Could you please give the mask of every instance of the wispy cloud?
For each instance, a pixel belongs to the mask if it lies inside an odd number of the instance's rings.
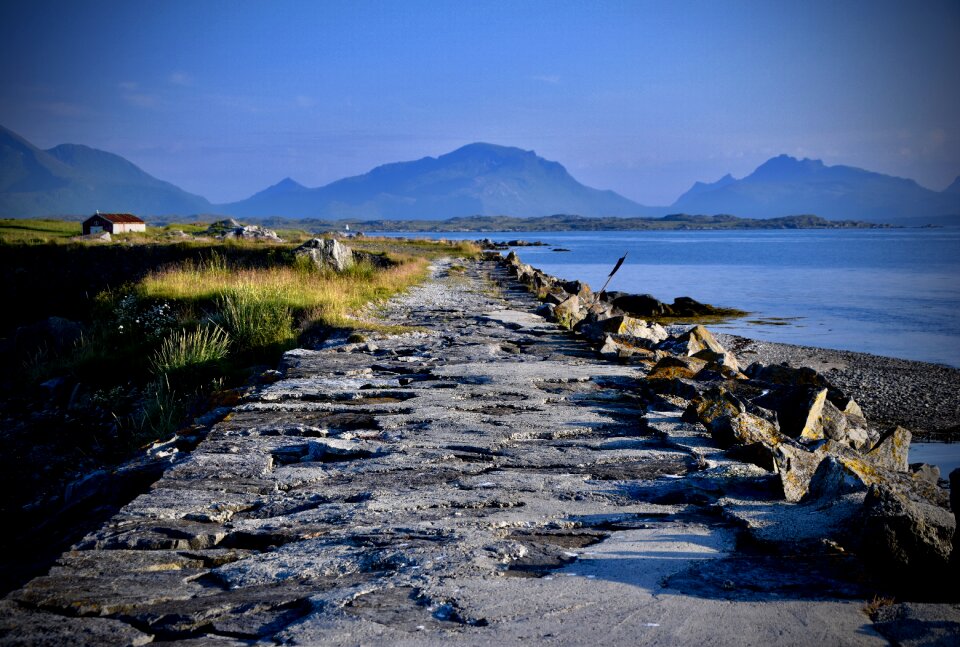
[[[138,88],[138,83],[131,81],[124,81],[119,83],[118,82],[118,86],[121,90],[129,92],[134,91]]]
[[[545,75],[536,75],[531,77],[533,80],[553,85],[558,85],[561,81],[560,75],[554,74],[547,74]]]
[[[190,86],[194,85],[194,79],[187,73],[180,71],[174,71],[169,75],[168,80],[170,84],[180,86]]]
[[[298,95],[295,99],[295,105],[299,108],[309,108],[313,107],[317,104],[316,100],[310,97],[303,95]]]
[[[142,108],[155,108],[159,103],[159,99],[155,95],[143,93],[130,92],[132,93],[124,93],[122,96],[127,103],[134,106]]]

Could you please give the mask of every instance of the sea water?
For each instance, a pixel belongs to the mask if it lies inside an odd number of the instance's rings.
[[[544,241],[549,246],[517,248],[521,260],[560,278],[585,280],[597,291],[620,256],[627,255],[625,264],[610,281],[608,290],[650,294],[669,303],[677,296],[688,296],[709,304],[749,311],[748,317],[711,325],[711,329],[763,340],[862,352],[960,367],[960,228],[907,228],[903,229],[795,230],[539,232],[448,232],[423,234],[433,238]]]

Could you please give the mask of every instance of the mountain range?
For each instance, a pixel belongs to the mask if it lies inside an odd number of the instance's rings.
[[[166,213],[191,214],[208,212],[213,208],[205,198],[186,192],[172,184],[155,178],[120,156],[81,145],[65,144],[46,150],[41,150],[20,136],[0,126],[0,217],[31,217],[53,215],[91,214],[96,210],[108,212],[120,211],[146,215]]]
[[[280,217],[365,220],[380,219],[443,219],[475,215],[529,217],[566,214],[594,217],[655,217],[673,213],[728,214],[751,218],[768,218],[810,213],[832,219],[921,224],[933,220],[960,223],[960,176],[943,192],[929,190],[912,181],[848,166],[828,166],[819,160],[797,159],[784,155],[770,159],[741,180],[728,175],[713,183],[698,182],[668,207],[647,207],[615,193],[582,185],[560,164],[518,148],[476,142],[441,156],[379,166],[367,173],[311,189],[288,178],[236,203],[215,204],[152,176],[118,155],[79,145],[65,144],[43,151],[15,133],[0,126],[0,218],[87,214],[96,210],[133,212],[144,216],[222,214],[243,217]]]

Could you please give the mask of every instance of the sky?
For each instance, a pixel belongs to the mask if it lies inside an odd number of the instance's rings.
[[[394,1],[85,1],[7,0],[0,4],[0,123],[44,149],[63,143],[84,144],[122,155],[151,174],[218,203],[242,199],[288,176],[310,187],[366,172],[378,164],[437,156],[476,141],[519,147],[564,164],[573,176],[587,185],[616,191],[645,205],[667,205],[697,181],[714,181],[726,173],[742,178],[770,157],[784,153],[911,178],[940,191],[960,174],[960,4],[957,0],[688,2]]]

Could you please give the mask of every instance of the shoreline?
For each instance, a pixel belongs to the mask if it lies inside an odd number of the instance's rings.
[[[787,362],[796,367],[806,366],[815,370],[858,402],[869,419],[888,426],[900,425],[910,429],[916,440],[949,442],[960,440],[960,370],[944,365],[859,352],[773,342],[717,332],[714,337],[735,354],[744,366],[757,362],[768,365]]]

